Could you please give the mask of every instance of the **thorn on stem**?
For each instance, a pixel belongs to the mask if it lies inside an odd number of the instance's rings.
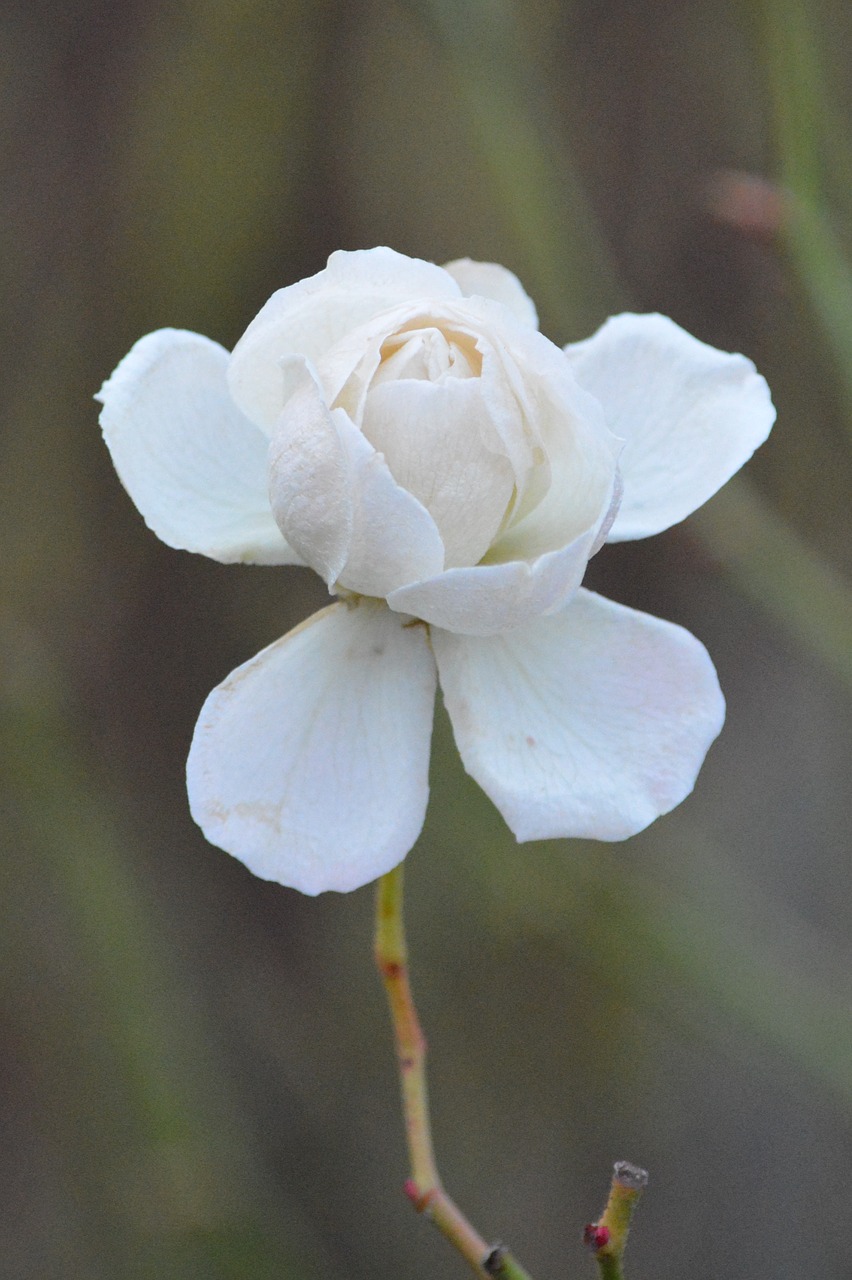
[[[428,1208],[435,1195],[435,1188],[422,1192],[415,1181],[410,1178],[405,1180],[403,1187],[406,1196],[411,1202],[418,1213],[421,1213]]]
[[[583,1236],[583,1241],[585,1245],[596,1252],[602,1249],[609,1243],[611,1236],[609,1228],[604,1225],[596,1223],[589,1223],[584,1227]]]

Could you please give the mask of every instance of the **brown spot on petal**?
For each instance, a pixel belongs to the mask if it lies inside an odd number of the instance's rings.
[[[231,812],[243,819],[251,820],[259,824],[268,826],[278,834],[281,835],[281,817],[283,804],[267,804],[257,801],[238,803],[232,807]]]

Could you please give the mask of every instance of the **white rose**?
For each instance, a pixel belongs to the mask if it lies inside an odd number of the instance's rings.
[[[535,309],[514,275],[497,265],[459,261],[444,268],[379,249],[332,255],[324,272],[273,295],[231,354],[200,336],[166,329],[142,339],[101,390],[103,431],[121,478],[149,524],[168,544],[229,561],[308,564],[343,598],[233,673],[205,702],[187,765],[191,808],[206,835],[261,875],[310,892],[357,887],[396,865],[418,836],[425,812],[433,698],[439,677],[462,759],[521,840],[572,835],[618,840],[636,832],[687,796],[725,712],[712,664],[700,643],[680,628],[604,600],[580,587],[586,563],[604,541],[657,533],[693,511],[738,469],[767,435],[775,416],[766,386],[747,359],[707,348],[661,316],[617,316],[588,341],[561,351],[538,332]]]

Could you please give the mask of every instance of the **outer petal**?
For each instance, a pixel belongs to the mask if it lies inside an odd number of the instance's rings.
[[[494,300],[509,308],[521,322],[538,329],[538,315],[534,304],[515,275],[502,265],[475,261],[465,258],[444,264],[444,270],[456,280],[465,296],[479,296]]]
[[[242,860],[253,873],[312,895],[330,889],[348,891],[367,883],[396,865],[412,847],[421,829],[428,797],[428,765],[436,671],[423,627],[408,627],[381,605],[364,603],[354,609],[339,603],[323,611],[234,671],[204,703],[190,750],[187,773],[191,812],[209,840]]]
[[[419,501],[396,483],[382,457],[340,409],[328,410],[316,381],[303,370],[303,382],[285,409],[269,451],[270,498],[276,519],[302,555],[327,581],[368,596],[384,596],[402,583],[439,572],[444,562],[444,547],[434,521]]]
[[[627,441],[620,462],[624,485],[623,500],[609,536],[611,542],[653,535],[680,521],[711,497],[746,461],[767,436],[776,417],[767,386],[747,357],[723,353],[697,340],[663,316],[625,314],[611,318],[590,340],[565,348],[577,380],[601,402],[612,430]]]
[[[492,799],[520,841],[567,836],[620,840],[634,834],[681,802],[692,789],[704,756],[724,721],[724,703],[712,663],[700,642],[682,628],[624,607],[582,589],[564,612],[498,637],[472,639],[434,630],[431,637],[445,699],[464,766]]]
[[[562,609],[578,589],[594,546],[596,530],[590,529],[563,549],[545,554],[530,562],[518,560],[500,564],[482,564],[465,568],[452,568],[432,578],[401,587],[388,595],[387,601],[392,609],[415,616],[439,627],[468,636],[488,636],[524,626],[530,619]]]
[[[122,482],[151,529],[169,546],[204,554],[222,562],[246,561],[273,564],[302,563],[285,541],[273,518],[267,494],[267,439],[237,408],[229,396],[226,381],[228,354],[221,346],[195,333],[164,328],[139,340],[99,392],[103,434]]]
[[[307,279],[274,293],[235,346],[228,375],[233,398],[250,418],[270,434],[291,389],[279,364],[282,357],[298,353],[315,362],[351,330],[360,326],[379,313],[417,298],[447,299],[461,296],[457,284],[442,268],[422,260],[409,258],[386,247],[351,252],[339,251],[332,254],[325,269]]]

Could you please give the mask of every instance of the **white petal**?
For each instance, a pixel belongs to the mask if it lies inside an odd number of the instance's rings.
[[[534,485],[514,516],[511,524],[489,551],[489,562],[530,559],[569,545],[593,527],[599,532],[611,507],[622,441],[610,431],[599,402],[579,385],[562,351],[538,332],[516,324],[506,334],[504,349],[494,343],[494,359],[503,358],[502,381],[508,384],[546,458],[550,484],[542,497]]]
[[[623,501],[608,538],[613,542],[656,534],[683,519],[713,495],[749,458],[768,435],[775,417],[767,385],[745,356],[723,353],[695,339],[664,316],[627,314],[613,317],[590,339],[565,349],[579,383],[601,401],[611,430],[627,441],[620,462],[624,485]]]
[[[531,560],[450,569],[430,579],[399,588],[388,595],[387,601],[392,609],[417,617],[437,626],[463,635],[488,636],[522,626],[531,619],[561,609],[578,589],[595,542],[595,532],[592,528],[566,547]]]
[[[475,565],[487,551],[500,528],[514,490],[514,473],[508,458],[488,446],[494,433],[478,378],[451,378],[438,382],[409,379],[379,383],[368,393],[362,431],[371,444],[383,454],[396,481],[422,503],[434,519],[444,544],[446,565]]]
[[[479,296],[492,299],[509,308],[521,322],[538,329],[538,315],[534,304],[515,275],[502,265],[476,261],[465,258],[446,263],[443,268],[456,280],[465,296]]]
[[[255,874],[313,895],[329,889],[348,891],[367,883],[395,866],[411,848],[421,830],[428,798],[428,765],[436,672],[424,628],[406,625],[380,604],[364,603],[354,608],[339,603],[318,614],[236,670],[206,700],[196,728],[186,768],[191,812],[209,840],[240,859]]]
[[[223,562],[245,561],[272,564],[302,563],[286,543],[272,515],[267,494],[267,439],[232,402],[226,384],[227,352],[215,342],[191,332],[166,329],[149,334],[138,341],[97,395],[104,405],[99,419],[119,477],[150,528],[169,546],[206,555]]]
[[[432,641],[445,700],[464,765],[497,806],[519,841],[571,836],[609,840],[626,839],[681,802],[690,793],[706,753],[724,721],[724,703],[712,663],[702,644],[683,628],[623,607],[582,589],[563,612],[501,636],[475,639],[433,630]]]
[[[275,293],[256,316],[234,349],[228,375],[232,394],[245,413],[269,433],[273,429],[291,388],[279,364],[282,357],[300,353],[314,362],[349,333],[378,314],[413,299],[447,299],[460,297],[459,287],[441,267],[382,248],[351,252],[339,251],[332,254],[324,271]]]
[[[346,561],[352,537],[354,499],[345,452],[332,414],[326,406],[312,377],[303,369],[303,385],[291,398],[276,434],[269,445],[269,498],[274,515],[285,537],[295,546],[306,562],[330,585],[334,584]]]
[[[444,547],[433,519],[419,502],[396,483],[385,462],[341,409],[329,410],[314,379],[306,372],[299,390],[290,398],[269,450],[270,498],[275,516],[288,539],[331,587],[337,583],[360,594],[383,597],[401,584],[439,572],[444,564]]]

